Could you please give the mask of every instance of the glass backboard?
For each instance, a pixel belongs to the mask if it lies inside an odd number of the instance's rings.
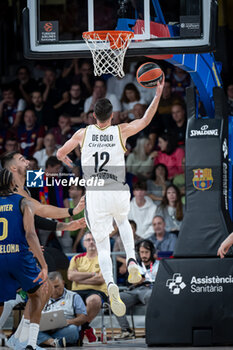
[[[127,51],[127,56],[141,56],[161,54],[196,53],[212,51],[214,47],[217,16],[217,0],[211,0],[32,0],[27,0],[27,7],[23,10],[24,28],[24,51],[25,57],[38,59],[88,57],[92,57],[82,37],[82,33],[86,31],[101,30],[126,30],[134,32],[134,38]]]

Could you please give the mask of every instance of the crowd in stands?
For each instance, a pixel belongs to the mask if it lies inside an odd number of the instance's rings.
[[[64,186],[57,180],[74,176],[82,178],[82,171],[80,163],[81,150],[77,148],[71,155],[74,166],[71,170],[56,158],[56,151],[79,129],[95,123],[92,111],[97,100],[104,97],[108,98],[113,104],[113,124],[128,122],[143,116],[155,93],[154,89],[145,89],[138,84],[135,77],[135,71],[142,62],[131,62],[131,67],[123,79],[106,76],[99,78],[94,77],[92,63],[87,60],[64,61],[62,69],[38,64],[31,72],[27,66],[23,65],[18,68],[15,77],[9,78],[9,83],[1,86],[0,115],[0,153],[17,150],[30,161],[29,170],[44,170],[44,187],[30,187],[31,196],[43,203],[61,207],[74,208],[85,192],[85,188],[74,183],[69,187]],[[158,267],[158,258],[164,253],[172,255],[185,212],[185,178],[184,174],[185,158],[185,135],[187,122],[186,115],[185,88],[191,84],[189,75],[181,69],[163,65],[166,81],[158,111],[149,126],[137,135],[129,138],[126,145],[126,179],[131,191],[131,201],[129,218],[133,231],[139,259],[144,277],[142,286],[124,291],[121,297],[129,308],[139,301],[146,305],[149,298]],[[86,335],[90,341],[97,340],[89,324],[97,315],[106,296],[106,287],[99,269],[97,251],[91,234],[85,228],[74,232],[65,231],[57,232],[38,230],[38,235],[42,245],[59,249],[66,254],[75,253],[68,270],[68,278],[72,283],[72,291],[79,293],[83,299],[76,299],[72,317],[68,314],[68,335],[41,332],[38,342],[53,346],[64,346],[64,336],[68,343],[78,343],[77,331],[82,324],[82,335]],[[111,235],[111,246],[116,258],[118,284],[127,287],[127,271],[123,245],[116,226]],[[60,292],[52,296],[51,303],[56,304],[56,299],[72,297],[64,287],[64,283],[60,275],[49,275],[52,282]],[[129,326],[125,317],[118,320],[121,328],[120,340],[135,336]],[[232,85],[228,85],[228,105],[232,110]],[[82,218],[85,212],[81,212],[74,219]],[[53,181],[53,186],[47,184]]]
[[[81,178],[82,174],[80,163],[80,148],[75,149],[70,156],[75,166],[71,170],[56,159],[56,151],[61,146],[79,129],[94,123],[93,109],[97,100],[104,97],[109,98],[113,105],[113,124],[132,121],[143,116],[155,93],[154,89],[146,89],[138,84],[135,77],[135,73],[138,67],[142,62],[132,61],[124,78],[120,79],[112,76],[94,77],[92,63],[88,60],[75,59],[71,61],[64,61],[62,66],[58,69],[51,65],[44,65],[39,62],[30,70],[27,65],[22,65],[17,68],[16,75],[9,78],[9,83],[1,85],[0,116],[0,154],[8,151],[19,150],[30,162],[30,170],[46,169],[44,177],[49,179],[51,174],[57,174],[62,177],[69,177],[71,173]],[[132,196],[129,217],[136,225],[136,235],[143,240],[154,234],[153,221],[156,215],[161,216],[165,221],[166,232],[172,232],[178,235],[184,214],[185,192],[185,176],[184,178],[186,115],[185,90],[191,83],[190,76],[179,68],[172,68],[167,63],[163,68],[166,79],[162,97],[156,115],[149,126],[139,134],[129,138],[126,146],[127,150],[125,154],[127,175],[126,179],[130,187]],[[31,195],[43,203],[51,204],[61,207],[73,207],[84,193],[84,189],[74,185],[69,188],[63,186],[58,181],[49,187],[44,181],[44,186],[40,188],[31,188]],[[82,229],[77,232],[64,232],[60,233],[38,232],[42,245],[54,245],[66,253],[82,252],[84,248],[82,238],[86,230]],[[111,238],[112,249],[121,247],[117,233],[112,232]],[[231,92],[231,84],[228,88],[229,109],[232,105]]]

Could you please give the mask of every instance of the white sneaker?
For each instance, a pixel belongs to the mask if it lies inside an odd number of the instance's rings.
[[[141,281],[142,277],[139,271],[138,265],[135,263],[131,264],[129,264],[128,267],[128,274],[129,272],[128,281],[129,283],[134,284],[139,283]]]
[[[126,311],[126,307],[122,300],[120,298],[119,289],[117,285],[112,283],[111,283],[108,288],[108,291],[110,303],[111,308],[114,314],[119,317],[125,315]]]
[[[133,330],[129,329],[127,330],[122,330],[121,333],[115,336],[114,337],[115,340],[120,340],[131,339],[135,339],[135,332]]]
[[[14,349],[14,348],[16,344],[18,339],[15,338],[14,334],[6,341],[6,345],[10,348]]]

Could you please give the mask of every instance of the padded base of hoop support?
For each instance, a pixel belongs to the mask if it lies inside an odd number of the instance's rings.
[[[223,345],[233,345],[233,306],[232,299],[233,277],[233,258],[197,258],[175,259],[161,260],[150,300],[147,308],[146,319],[146,343],[150,346],[167,345],[185,345],[200,346]]]

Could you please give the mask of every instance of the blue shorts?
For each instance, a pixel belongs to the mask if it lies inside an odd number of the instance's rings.
[[[33,281],[38,275],[40,271],[36,261],[31,252],[27,251],[22,252],[18,253],[0,254],[0,302],[3,302],[17,298],[16,297],[16,290],[20,287],[26,292],[34,288],[40,284],[38,280],[35,284]]]

